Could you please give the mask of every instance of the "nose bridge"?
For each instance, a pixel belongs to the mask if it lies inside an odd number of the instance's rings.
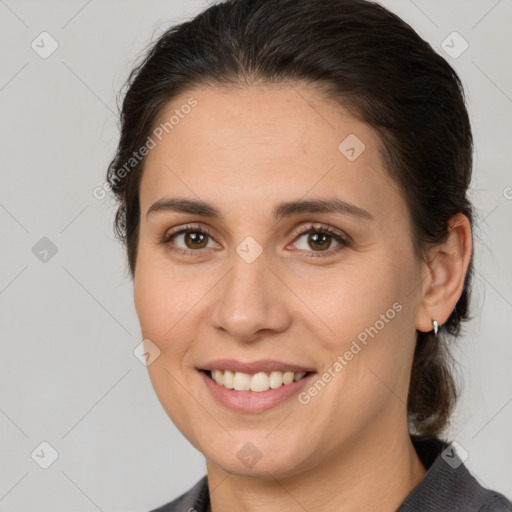
[[[242,242],[233,256],[231,270],[221,282],[214,300],[210,317],[214,327],[230,333],[233,338],[246,341],[251,340],[262,330],[282,331],[288,326],[291,318],[290,311],[286,307],[284,299],[276,290],[276,283],[271,282],[276,277],[267,269],[268,261],[266,255],[261,253],[254,257],[255,253],[250,254],[254,247],[246,246]]]

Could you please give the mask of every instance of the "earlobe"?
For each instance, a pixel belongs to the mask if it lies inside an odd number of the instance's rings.
[[[434,328],[434,319],[440,327],[447,321],[462,293],[465,279],[471,259],[473,248],[471,226],[467,217],[460,212],[449,221],[449,233],[445,242],[431,249],[429,260],[425,264],[428,275],[424,281],[425,285],[422,290],[422,295],[416,321],[416,329],[423,332],[431,332]]]

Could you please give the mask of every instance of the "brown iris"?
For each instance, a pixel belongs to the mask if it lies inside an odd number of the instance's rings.
[[[311,247],[319,249],[328,249],[331,244],[331,236],[326,234],[318,233],[311,233],[308,237],[308,243],[312,243]]]
[[[187,232],[184,236],[184,240],[187,247],[191,249],[202,249],[207,245],[207,241],[208,235],[206,234],[194,232]]]

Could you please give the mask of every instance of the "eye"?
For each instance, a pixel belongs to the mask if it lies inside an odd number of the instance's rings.
[[[299,249],[311,253],[306,256],[308,257],[320,257],[327,253],[326,255],[331,255],[351,245],[350,239],[341,233],[327,226],[321,225],[310,225],[307,230],[302,230],[297,236],[296,240],[299,240],[307,236],[304,241],[295,244]],[[331,250],[333,240],[337,243]],[[307,249],[313,249],[312,251]]]
[[[197,250],[208,248],[208,242],[213,240],[209,232],[203,228],[196,226],[185,226],[177,231],[166,234],[161,241],[163,244],[167,245],[178,246],[176,247],[170,247],[174,250],[187,254],[193,251],[199,251]]]
[[[334,229],[325,225],[312,224],[293,236],[295,241],[307,236],[307,239],[300,243],[298,249],[306,253],[305,257],[314,257],[329,256],[351,245],[350,238]],[[186,254],[193,252],[198,252],[202,249],[207,249],[213,247],[208,245],[213,239],[210,233],[207,229],[197,226],[191,225],[187,225],[176,231],[165,234],[161,241],[162,244],[170,246],[171,250]],[[331,248],[333,240],[338,244]],[[296,241],[294,245],[298,245]]]

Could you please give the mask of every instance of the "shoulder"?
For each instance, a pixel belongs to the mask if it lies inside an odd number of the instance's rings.
[[[206,474],[190,489],[172,501],[158,508],[151,511],[152,512],[204,512],[207,510],[209,502],[209,494]]]
[[[486,498],[485,503],[477,512],[508,512],[512,511],[512,502],[507,499],[506,497],[501,494],[490,491],[491,494]]]
[[[512,511],[512,504],[504,495],[484,487],[479,483],[466,467],[458,453],[455,445],[446,443],[438,439],[419,438],[412,436],[414,446],[427,471],[423,479],[405,500],[397,512],[412,512],[419,511],[426,512],[430,511],[434,512],[499,512]]]

